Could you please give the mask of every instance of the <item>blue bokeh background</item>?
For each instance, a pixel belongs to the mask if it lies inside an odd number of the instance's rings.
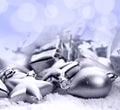
[[[6,54],[6,50],[15,50],[19,46],[23,46],[23,42],[26,40],[26,42],[24,45],[25,47],[35,41],[39,35],[40,39],[44,41],[42,36],[41,33],[46,30],[46,31],[51,31],[52,29],[53,36],[49,36],[49,32],[48,33],[48,37],[52,39],[54,39],[58,33],[62,32],[66,32],[70,31],[73,36],[78,35],[85,39],[91,39],[97,41],[95,42],[100,42],[104,45],[109,45],[112,41],[115,36],[117,31],[118,31],[120,23],[120,0],[0,0],[0,50],[1,56],[2,56]]]

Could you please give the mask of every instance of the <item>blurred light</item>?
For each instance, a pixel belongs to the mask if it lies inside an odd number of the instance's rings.
[[[64,3],[66,7],[70,9],[74,9],[78,8],[81,2],[79,1],[81,0],[64,0]]]
[[[100,19],[101,24],[107,28],[111,29],[116,27],[118,24],[118,20],[116,15],[112,13],[107,16],[102,16]]]
[[[11,26],[18,32],[22,32],[22,33],[31,31],[32,29],[31,24],[28,22],[21,21],[18,17],[16,13],[14,13],[11,15],[10,22]],[[24,16],[23,15],[23,17],[24,17]]]
[[[37,14],[37,11],[36,6],[35,6],[31,3],[22,3],[24,4],[20,5],[20,7],[17,12],[18,17],[21,21],[22,20],[26,22],[33,21],[35,18]]]
[[[93,0],[79,0],[84,3],[88,3],[92,1]]]
[[[42,29],[43,31],[44,24],[46,24],[46,22],[44,12],[45,6],[43,6],[43,4],[38,3],[36,4],[37,10],[39,13],[38,12],[37,16],[31,23],[33,30],[34,31],[37,33],[41,33]]]
[[[86,19],[91,19],[95,16],[95,12],[93,8],[91,6],[87,6],[83,8],[82,12],[82,16]]]
[[[118,18],[116,14],[112,13],[109,14],[104,16],[102,16],[96,19],[94,23],[96,24],[94,24],[95,28],[102,26],[108,29],[113,29],[117,27],[118,25]]]
[[[52,2],[53,5],[56,6],[58,11],[59,11],[57,15],[54,19],[48,19],[48,21],[52,26],[52,24],[59,25],[63,27],[67,24],[71,22],[75,19],[76,13],[73,11],[69,9],[64,5],[63,1],[59,1],[55,0],[57,1],[54,0],[54,2]],[[52,4],[51,3],[51,0],[49,0],[48,3],[48,4]]]
[[[8,5],[9,5],[7,0],[0,0],[0,14],[1,14],[7,11],[8,7]]]
[[[94,3],[94,5],[96,9],[100,14],[107,15],[108,14],[113,10],[115,5],[115,1],[113,0],[95,0]]]
[[[34,29],[33,32],[28,32],[28,33],[27,32],[24,39],[27,41],[24,43],[24,45],[21,45],[23,48],[28,46],[31,44],[35,41],[36,41],[36,40],[39,37],[40,33],[37,32],[34,32]],[[26,39],[25,38],[26,38]]]
[[[47,5],[44,11],[45,12],[45,16],[49,18],[56,18],[58,14],[58,9],[55,5],[49,4],[51,5]]]
[[[12,6],[18,7],[25,2],[25,0],[16,0],[18,1],[14,0],[8,0],[8,1],[11,7]]]

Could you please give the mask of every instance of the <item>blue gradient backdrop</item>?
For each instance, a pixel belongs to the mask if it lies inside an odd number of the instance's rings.
[[[7,50],[15,50],[18,46],[22,46],[22,44],[26,39],[27,41],[25,45],[25,46],[28,45],[34,41],[41,33],[47,27],[52,26],[56,26],[54,31],[63,30],[70,31],[74,35],[81,35],[82,37],[83,38],[88,39],[92,39],[105,45],[110,43],[115,36],[120,24],[120,0],[0,0],[0,45],[1,57],[6,51]],[[40,36],[41,38],[42,40],[42,36]]]

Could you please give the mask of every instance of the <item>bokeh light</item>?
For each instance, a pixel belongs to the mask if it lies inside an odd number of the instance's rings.
[[[27,22],[32,21],[34,20],[37,14],[37,11],[36,6],[31,3],[27,2],[29,3],[24,3],[21,5],[17,11],[17,14],[19,19]]]
[[[80,0],[81,2],[85,3],[89,3],[93,0]]]
[[[31,24],[29,22],[23,21],[22,20],[18,18],[17,13],[16,12],[12,14],[10,18],[10,23],[13,29],[18,32],[25,33],[23,32],[28,32],[32,30]],[[24,16],[23,15],[23,17],[24,17]]]
[[[49,18],[56,18],[59,12],[58,11],[57,7],[55,5],[49,4],[51,5],[47,5],[44,11],[45,12],[45,16]]]
[[[56,34],[51,34],[54,33],[59,33],[63,31],[65,32],[69,32],[70,31],[73,36],[78,36],[82,38],[83,39],[89,39],[98,41],[104,43],[108,44],[115,36],[115,34],[114,34],[120,26],[120,17],[119,4],[119,0],[33,0],[0,0],[0,22],[2,22],[0,26],[0,35],[1,33],[3,38],[4,37],[9,36],[15,41],[13,47],[11,44],[7,44],[12,48],[17,44],[15,39],[14,39],[15,35],[20,37],[22,38],[18,41],[21,42],[25,40],[28,33],[30,33],[29,38],[27,38],[26,44],[23,46],[27,46],[36,40],[38,36],[41,36],[40,41],[42,40],[42,36],[45,36],[46,41],[47,37],[50,33],[51,38],[49,39],[54,39]],[[47,29],[47,27],[58,27],[62,30],[60,31],[59,31],[55,28],[50,32],[46,32],[51,30]],[[14,36],[12,38],[11,35],[12,35]],[[46,33],[45,35],[42,33]]]
[[[97,11],[101,14],[106,15],[110,13],[114,8],[115,4],[115,1],[113,0],[96,0],[94,1],[94,5],[96,9],[96,11]]]
[[[110,14],[103,16],[101,16],[94,21],[94,25],[96,29],[97,28],[101,26],[106,28],[109,29],[113,29],[118,27],[118,23],[119,24],[117,15],[113,13],[110,13]]]
[[[82,16],[86,19],[92,19],[95,15],[95,13],[94,8],[90,6],[87,6],[83,8],[82,12]]]
[[[0,14],[1,14],[7,11],[9,5],[7,0],[0,0]]]
[[[81,3],[80,0],[63,0],[66,7],[70,9],[74,9],[79,7],[80,3]]]
[[[112,13],[111,12],[108,16],[104,16],[100,17],[100,21],[103,26],[110,29],[115,28],[118,26],[118,20],[116,15]]]

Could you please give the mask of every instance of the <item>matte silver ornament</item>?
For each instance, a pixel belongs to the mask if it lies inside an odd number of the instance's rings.
[[[71,81],[71,85],[69,89],[68,88],[68,93],[72,95],[79,96],[77,97],[89,98],[93,98],[106,97],[104,96],[108,95],[109,92],[111,88],[112,84],[112,82],[108,76],[101,71],[101,69],[96,67],[87,67],[85,68],[84,68],[80,71],[78,73]]]

